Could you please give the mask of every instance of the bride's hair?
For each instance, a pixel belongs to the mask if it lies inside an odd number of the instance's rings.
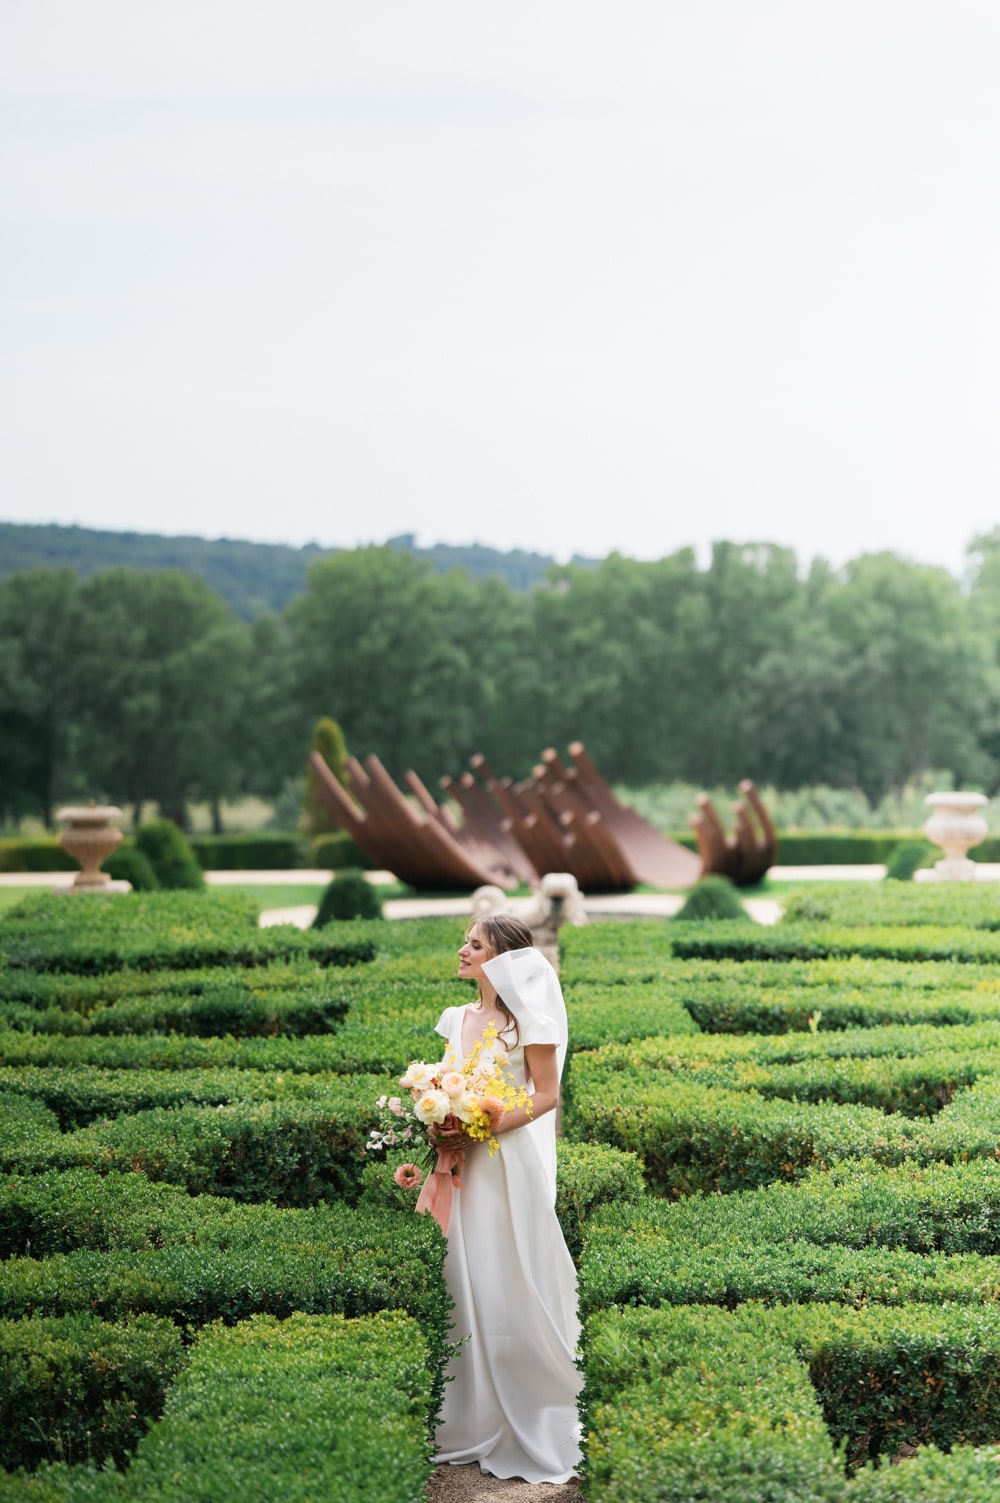
[[[490,958],[507,951],[533,947],[533,937],[530,929],[522,920],[510,914],[500,913],[477,918],[475,924],[480,940],[491,950]],[[501,1037],[513,1027],[515,1038],[515,1048],[519,1040],[519,1030],[516,1018],[498,993],[497,1004],[507,1021],[501,1033]]]

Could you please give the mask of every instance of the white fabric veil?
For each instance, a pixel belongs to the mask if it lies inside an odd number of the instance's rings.
[[[482,969],[499,996],[517,1020],[521,1044],[543,1043],[556,1045],[558,1074],[561,1080],[568,1040],[567,1013],[558,977],[553,967],[536,947],[529,947],[504,952],[483,963]],[[551,1111],[520,1130],[529,1134],[542,1159],[554,1204],[556,1185],[556,1111]]]

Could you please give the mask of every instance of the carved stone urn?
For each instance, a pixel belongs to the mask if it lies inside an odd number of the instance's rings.
[[[988,834],[987,821],[977,812],[989,801],[984,795],[973,792],[937,792],[927,796],[924,802],[934,810],[922,828],[928,839],[944,849],[944,858],[936,862],[933,870],[936,880],[968,881],[977,879],[979,874],[975,863],[968,859],[967,852]]]
[[[75,878],[70,890],[76,892],[117,891],[130,890],[130,884],[113,883],[109,875],[100,870],[102,861],[116,850],[123,838],[121,831],[111,824],[112,819],[121,817],[123,811],[115,806],[98,806],[93,801],[87,806],[63,808],[57,812],[57,817],[68,822],[67,827],[60,833],[59,843],[72,858],[80,863],[82,870]]]

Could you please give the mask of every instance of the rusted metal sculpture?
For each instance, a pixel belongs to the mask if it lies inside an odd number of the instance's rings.
[[[581,742],[570,745],[571,767],[564,766],[555,750],[547,749],[529,779],[519,783],[496,776],[482,755],[472,758],[473,773],[440,779],[441,787],[462,813],[459,820],[447,803],[439,805],[414,772],[405,774],[409,798],[393,781],[378,758],[348,759],[348,788],[342,787],[316,751],[311,754],[318,790],[330,813],[375,864],[389,869],[404,882],[426,891],[493,885],[508,891],[523,883],[536,886],[547,872],[571,873],[584,892],[625,891],[641,883],[662,887],[687,887],[709,872],[719,872],[742,886],[759,880],[775,859],[775,832],[751,782],[740,783],[745,802],[737,803],[735,835],[728,837],[707,795],[698,795],[699,812],[693,816],[698,854],[663,835],[616,798],[594,767]]]
[[[752,781],[744,779],[738,786],[743,799],[734,804],[734,834],[728,836],[707,794],[697,795],[698,812],[689,818],[696,836],[704,874],[715,873],[726,876],[736,885],[745,886],[759,882],[776,860],[777,844],[775,829]]]
[[[309,758],[316,774],[318,792],[331,816],[376,865],[392,871],[402,881],[421,890],[459,890],[493,883],[508,890],[517,886],[522,878],[504,862],[499,852],[486,845],[451,817],[450,811],[439,809],[421,784],[421,791],[435,811],[431,814],[420,796],[421,808],[415,808],[390,777],[377,757],[367,756],[363,766],[354,758],[347,759],[348,786],[343,788],[320,755],[313,751]]]

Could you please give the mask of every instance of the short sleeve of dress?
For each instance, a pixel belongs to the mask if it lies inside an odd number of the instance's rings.
[[[443,1011],[435,1025],[435,1032],[446,1039],[450,1039],[451,1029],[451,1021],[454,1008],[450,1006]]]
[[[562,1042],[557,1021],[545,1015],[526,1013],[517,1018],[521,1046],[540,1044],[558,1045]]]

